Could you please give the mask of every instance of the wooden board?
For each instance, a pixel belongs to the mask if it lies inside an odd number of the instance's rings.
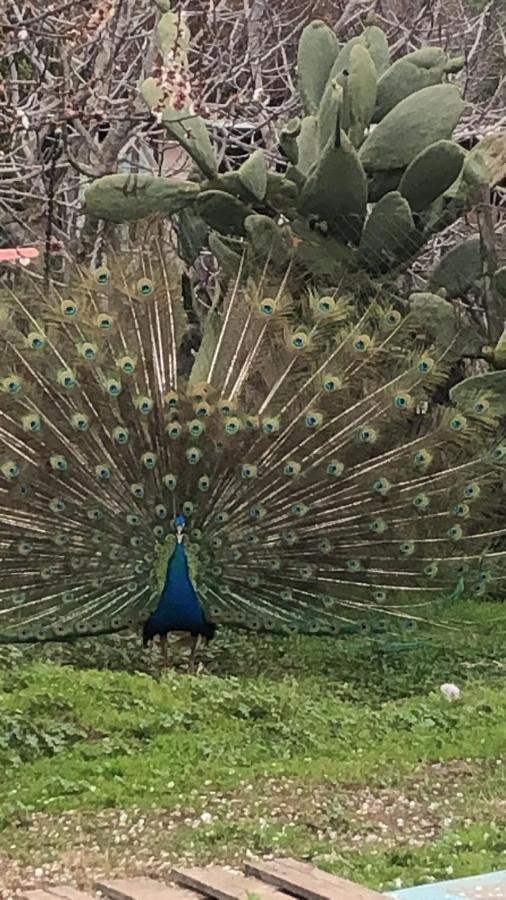
[[[254,863],[245,865],[247,872],[266,882],[306,900],[384,900],[384,896],[372,890],[360,886],[340,877],[324,872],[307,863],[299,862],[292,859],[287,859],[276,862]]]
[[[20,896],[20,900],[57,900],[58,897],[61,900],[93,900],[92,896],[69,886],[56,885],[46,889],[36,889],[23,892]]]
[[[253,877],[247,877],[241,874],[215,867],[207,868],[175,869],[172,874],[175,880],[186,887],[193,888],[208,897],[216,898],[216,900],[248,900],[248,893],[254,893],[261,900],[288,900],[287,896],[274,888]]]
[[[96,883],[94,887],[110,900],[199,900],[195,894],[174,885],[167,885],[150,878],[137,878],[117,880]],[[43,898],[33,898],[33,900],[43,900]]]

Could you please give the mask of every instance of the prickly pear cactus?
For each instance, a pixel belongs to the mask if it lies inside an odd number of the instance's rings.
[[[195,260],[199,243],[205,240],[227,272],[233,271],[238,257],[247,273],[249,264],[268,259],[287,261],[291,256],[310,264],[313,271],[336,272],[336,267],[368,273],[369,278],[393,276],[407,266],[432,236],[472,209],[479,188],[489,179],[480,157],[461,148],[451,137],[466,107],[452,77],[462,66],[461,58],[451,59],[443,49],[425,46],[392,62],[385,33],[373,24],[342,46],[327,24],[317,20],[303,30],[298,49],[297,74],[301,103],[300,115],[279,126],[279,150],[286,163],[284,171],[270,170],[268,160],[274,156],[257,149],[236,171],[220,172],[208,125],[193,107],[187,59],[189,32],[181,18],[168,10],[161,15],[158,30],[161,64],[141,85],[141,93],[152,113],[192,159],[196,170],[187,182],[148,176],[114,175],[97,180],[87,189],[85,203],[93,214],[116,221],[127,221],[156,213],[177,218],[181,230],[189,233],[180,243],[188,262]],[[433,274],[434,285],[445,285],[450,298],[460,291],[464,271],[473,279],[477,263],[472,253],[455,277],[451,258]]]

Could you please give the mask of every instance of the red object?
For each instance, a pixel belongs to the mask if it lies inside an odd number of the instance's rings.
[[[0,261],[6,261],[36,258],[39,254],[39,250],[34,247],[16,247],[12,248],[0,248]]]

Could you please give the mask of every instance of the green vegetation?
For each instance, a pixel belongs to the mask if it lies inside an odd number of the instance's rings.
[[[291,854],[375,887],[388,888],[505,866],[506,773],[505,694],[506,646],[497,622],[501,610],[497,604],[462,604],[462,622],[480,621],[480,641],[465,627],[449,633],[406,635],[405,653],[391,648],[385,636],[341,641],[297,637],[287,640],[222,633],[203,655],[200,674],[188,676],[181,648],[176,670],[160,676],[157,652],[145,653],[136,637],[119,637],[66,645],[1,650],[0,676],[0,857],[6,889],[62,876],[84,885],[100,872],[167,874],[173,861],[243,861],[248,855]],[[449,703],[438,690],[444,681],[455,681],[462,690],[460,701]]]

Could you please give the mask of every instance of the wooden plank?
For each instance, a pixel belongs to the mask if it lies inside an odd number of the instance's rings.
[[[287,896],[253,877],[247,877],[242,874],[215,867],[207,868],[175,869],[172,874],[176,881],[184,886],[192,888],[216,900],[248,900],[248,894],[254,894],[261,900],[288,900]]]
[[[20,900],[55,900],[54,895],[47,890],[39,889],[35,889],[22,892],[20,896]]]
[[[54,897],[61,898],[61,900],[93,900],[92,896],[68,885],[58,885],[49,887],[50,894]]]
[[[380,900],[384,900],[383,895],[339,877],[322,871],[309,864],[290,859],[286,859],[275,862],[266,862],[250,863],[245,866],[247,872],[266,882],[291,893],[304,900]]]
[[[196,894],[174,885],[167,885],[150,878],[139,877],[130,879],[123,879],[96,883],[94,887],[110,900],[199,900]],[[43,900],[43,898],[33,898],[33,900]]]

